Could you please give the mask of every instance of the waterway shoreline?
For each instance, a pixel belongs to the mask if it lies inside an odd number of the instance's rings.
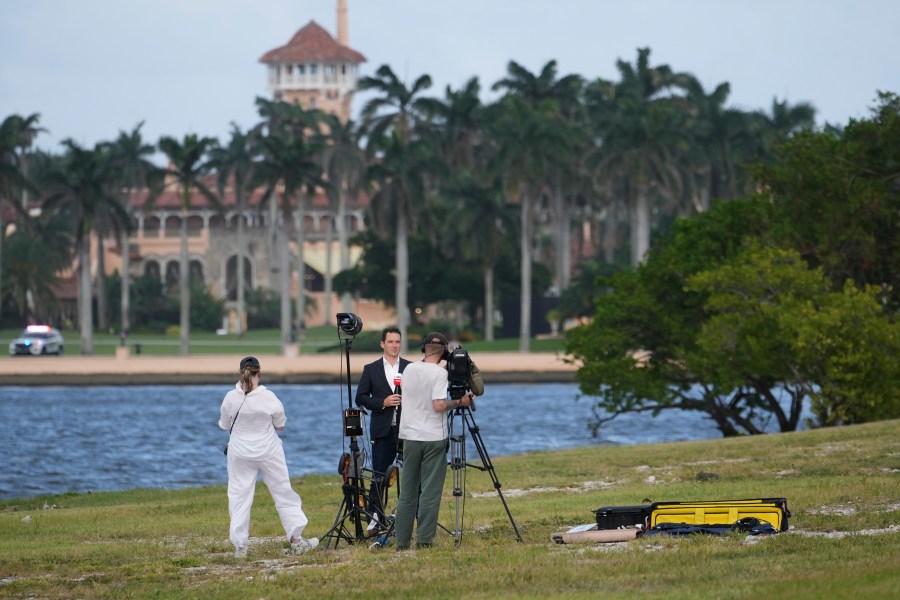
[[[43,357],[0,357],[0,369],[11,377],[12,385],[31,386],[155,385],[173,384],[188,385],[221,384],[237,376],[239,355],[156,356],[86,357],[81,356]],[[550,353],[507,353],[472,354],[487,383],[574,383],[576,366],[565,362],[560,354]],[[336,354],[332,356],[314,355],[285,356],[260,354],[265,383],[314,384],[328,384],[346,381],[346,356]],[[350,356],[351,382],[355,385],[364,365],[378,359],[380,355],[367,353]]]

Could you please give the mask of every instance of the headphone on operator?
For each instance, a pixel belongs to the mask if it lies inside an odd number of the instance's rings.
[[[441,355],[441,360],[445,360],[449,357],[448,342],[445,336],[438,332],[432,332],[423,337],[420,348],[422,353],[426,353],[426,347],[429,343],[435,345],[440,344],[443,348]],[[435,338],[439,340],[438,342],[434,342]]]

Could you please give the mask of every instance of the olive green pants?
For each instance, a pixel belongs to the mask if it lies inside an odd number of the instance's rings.
[[[400,494],[396,516],[395,529],[397,548],[404,549],[410,547],[414,519],[416,523],[416,545],[430,545],[435,537],[441,497],[447,469],[447,440],[428,442],[405,440],[403,448],[403,463],[400,481]]]

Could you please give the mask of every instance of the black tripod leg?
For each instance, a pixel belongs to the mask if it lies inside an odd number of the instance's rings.
[[[454,417],[457,411],[451,411],[448,417],[448,448],[450,456],[448,464],[452,474],[452,493],[454,497],[455,511],[454,530],[450,530],[439,522],[437,523],[438,527],[453,537],[457,546],[461,543],[462,528],[461,505],[461,499],[463,494],[461,473],[465,468],[465,433],[456,434]]]
[[[466,466],[465,439],[464,429],[458,434],[453,433],[453,424],[451,420],[449,441],[450,453],[450,468],[452,472],[453,494],[455,506],[455,526],[453,534],[457,545],[461,544],[463,526],[462,505],[463,499],[462,497],[465,486],[465,470]]]
[[[329,549],[333,540],[335,549],[343,538],[349,545],[353,540],[345,526],[346,519],[350,517],[350,501],[345,491],[344,498],[339,509],[334,522],[332,528],[322,536],[322,540],[328,540],[325,544],[325,549]]]
[[[474,421],[474,417],[469,410],[464,413],[464,418],[472,437],[473,441],[482,463],[480,469],[488,472],[491,478],[493,484],[500,498],[510,522],[515,532],[518,541],[523,542],[522,538],[501,490],[501,484],[498,479],[492,463],[480,433],[480,429]]]
[[[354,541],[360,542],[365,541],[366,537],[362,523],[364,518],[370,521],[374,516],[367,510],[372,504],[368,496],[368,490],[364,489],[365,481],[363,477],[355,476],[348,479],[343,485],[344,496],[332,529],[322,536],[322,539],[329,539],[324,548],[330,548],[333,539],[335,549],[342,539],[351,545]],[[346,524],[348,518],[355,524],[352,534]]]

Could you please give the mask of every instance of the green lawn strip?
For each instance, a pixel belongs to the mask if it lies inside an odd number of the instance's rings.
[[[281,354],[280,330],[275,329],[249,330],[241,338],[234,334],[219,335],[211,332],[191,331],[191,355],[246,354]],[[177,356],[180,350],[180,340],[177,334],[132,333],[126,337],[126,344],[132,354],[156,356]],[[304,354],[339,353],[340,349],[336,328],[331,326],[308,328],[304,339],[299,341],[300,352]],[[489,342],[483,341],[466,342],[462,345],[472,352],[518,352],[518,339],[506,338]],[[119,334],[94,332],[93,337],[94,356],[114,356],[116,346],[122,345]],[[380,331],[365,331],[354,341],[354,350],[358,352],[379,352]],[[550,339],[531,339],[531,352],[562,352],[564,341],[560,338]],[[80,340],[78,332],[65,329],[63,333],[65,344],[65,354],[74,355],[80,353]],[[21,329],[0,329],[0,340],[7,344],[21,333]],[[410,332],[409,337],[415,341],[409,345],[414,349],[421,334]]]
[[[374,552],[361,543],[297,557],[289,556],[274,506],[263,484],[259,485],[253,511],[249,560],[234,560],[227,538],[227,502],[224,486],[62,495],[0,502],[0,597],[83,598],[371,597],[488,598],[500,597],[799,598],[897,597],[900,588],[900,420],[859,426],[740,438],[635,446],[601,446],[497,458],[494,467],[524,543],[519,543],[487,473],[467,468],[462,545],[457,549],[450,534],[440,533],[435,548],[398,553],[391,548]],[[550,541],[551,533],[594,520],[593,510],[601,506],[639,504],[644,500],[717,500],[783,496],[789,500],[791,532],[761,538],[730,537],[648,538],[620,544],[558,545]],[[322,535],[332,524],[341,506],[341,481],[336,475],[294,478],[310,521],[308,535]],[[449,473],[439,521],[450,530],[454,527],[455,506]]]

